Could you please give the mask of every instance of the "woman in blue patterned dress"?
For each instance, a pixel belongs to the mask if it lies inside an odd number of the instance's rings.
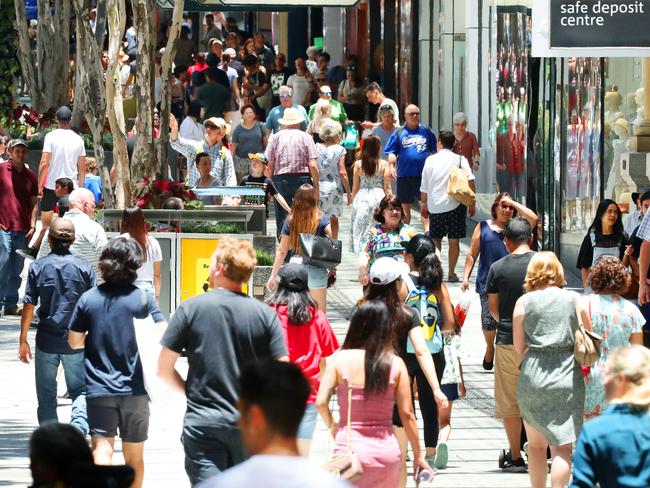
[[[610,255],[606,255],[599,258],[591,269],[588,278],[588,282],[595,294],[585,296],[585,307],[589,310],[593,331],[603,337],[601,348],[600,357],[590,369],[589,374],[586,379],[585,416],[587,418],[599,415],[605,410],[607,403],[605,395],[604,380],[607,362],[611,353],[616,350],[624,348],[632,344],[642,344],[642,327],[645,321],[639,309],[632,303],[618,295],[626,291],[630,283],[630,276],[628,271],[619,259]]]

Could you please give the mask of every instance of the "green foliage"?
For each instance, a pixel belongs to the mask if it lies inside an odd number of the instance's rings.
[[[202,201],[197,199],[196,200],[192,200],[185,202],[184,207],[185,210],[202,210],[204,209],[204,205]]]
[[[257,265],[260,266],[272,266],[274,262],[274,256],[271,255],[267,252],[261,249],[257,249],[256,251]]]
[[[181,231],[185,233],[196,233],[219,234],[239,234],[243,232],[242,228],[237,223],[217,223],[201,221],[196,221],[194,222],[184,222],[181,226]]]
[[[0,3],[0,38],[2,41],[0,44],[0,114],[5,116],[11,113],[12,107],[12,103],[15,93],[14,77],[18,73],[19,67],[17,56],[17,48],[15,40],[13,25],[15,17],[15,10],[13,2],[6,1]]]

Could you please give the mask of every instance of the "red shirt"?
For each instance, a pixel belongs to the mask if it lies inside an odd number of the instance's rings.
[[[308,324],[296,325],[288,323],[287,310],[286,305],[281,305],[276,309],[284,335],[290,361],[298,365],[311,385],[311,392],[307,402],[309,404],[315,403],[316,397],[320,384],[320,360],[330,356],[340,347],[327,318],[322,311],[312,309],[312,320]]]
[[[38,192],[37,175],[26,166],[20,171],[13,167],[11,161],[0,163],[0,223],[6,230],[28,232],[31,226],[32,197],[38,197]]]
[[[190,79],[194,71],[198,72],[202,72],[205,71],[208,67],[209,66],[205,63],[195,63],[195,64],[189,67],[187,71],[188,74]]]

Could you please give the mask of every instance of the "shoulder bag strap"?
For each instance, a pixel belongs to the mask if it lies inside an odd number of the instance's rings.
[[[348,379],[348,403],[347,416],[348,414],[347,421],[347,449],[350,454],[352,452],[351,441],[351,415],[352,393],[352,388],[349,382],[349,377]]]

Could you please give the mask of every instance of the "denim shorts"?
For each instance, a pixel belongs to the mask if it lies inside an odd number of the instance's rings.
[[[312,439],[316,427],[317,421],[318,416],[315,404],[311,403],[306,405],[306,409],[298,429],[297,436],[295,436],[299,439]]]
[[[308,274],[308,287],[311,289],[321,289],[327,287],[328,271],[327,269],[306,264],[304,265]]]
[[[403,177],[397,177],[397,184],[396,193],[402,203],[411,204],[415,201],[419,201],[420,196],[421,178],[420,176],[407,176]]]

